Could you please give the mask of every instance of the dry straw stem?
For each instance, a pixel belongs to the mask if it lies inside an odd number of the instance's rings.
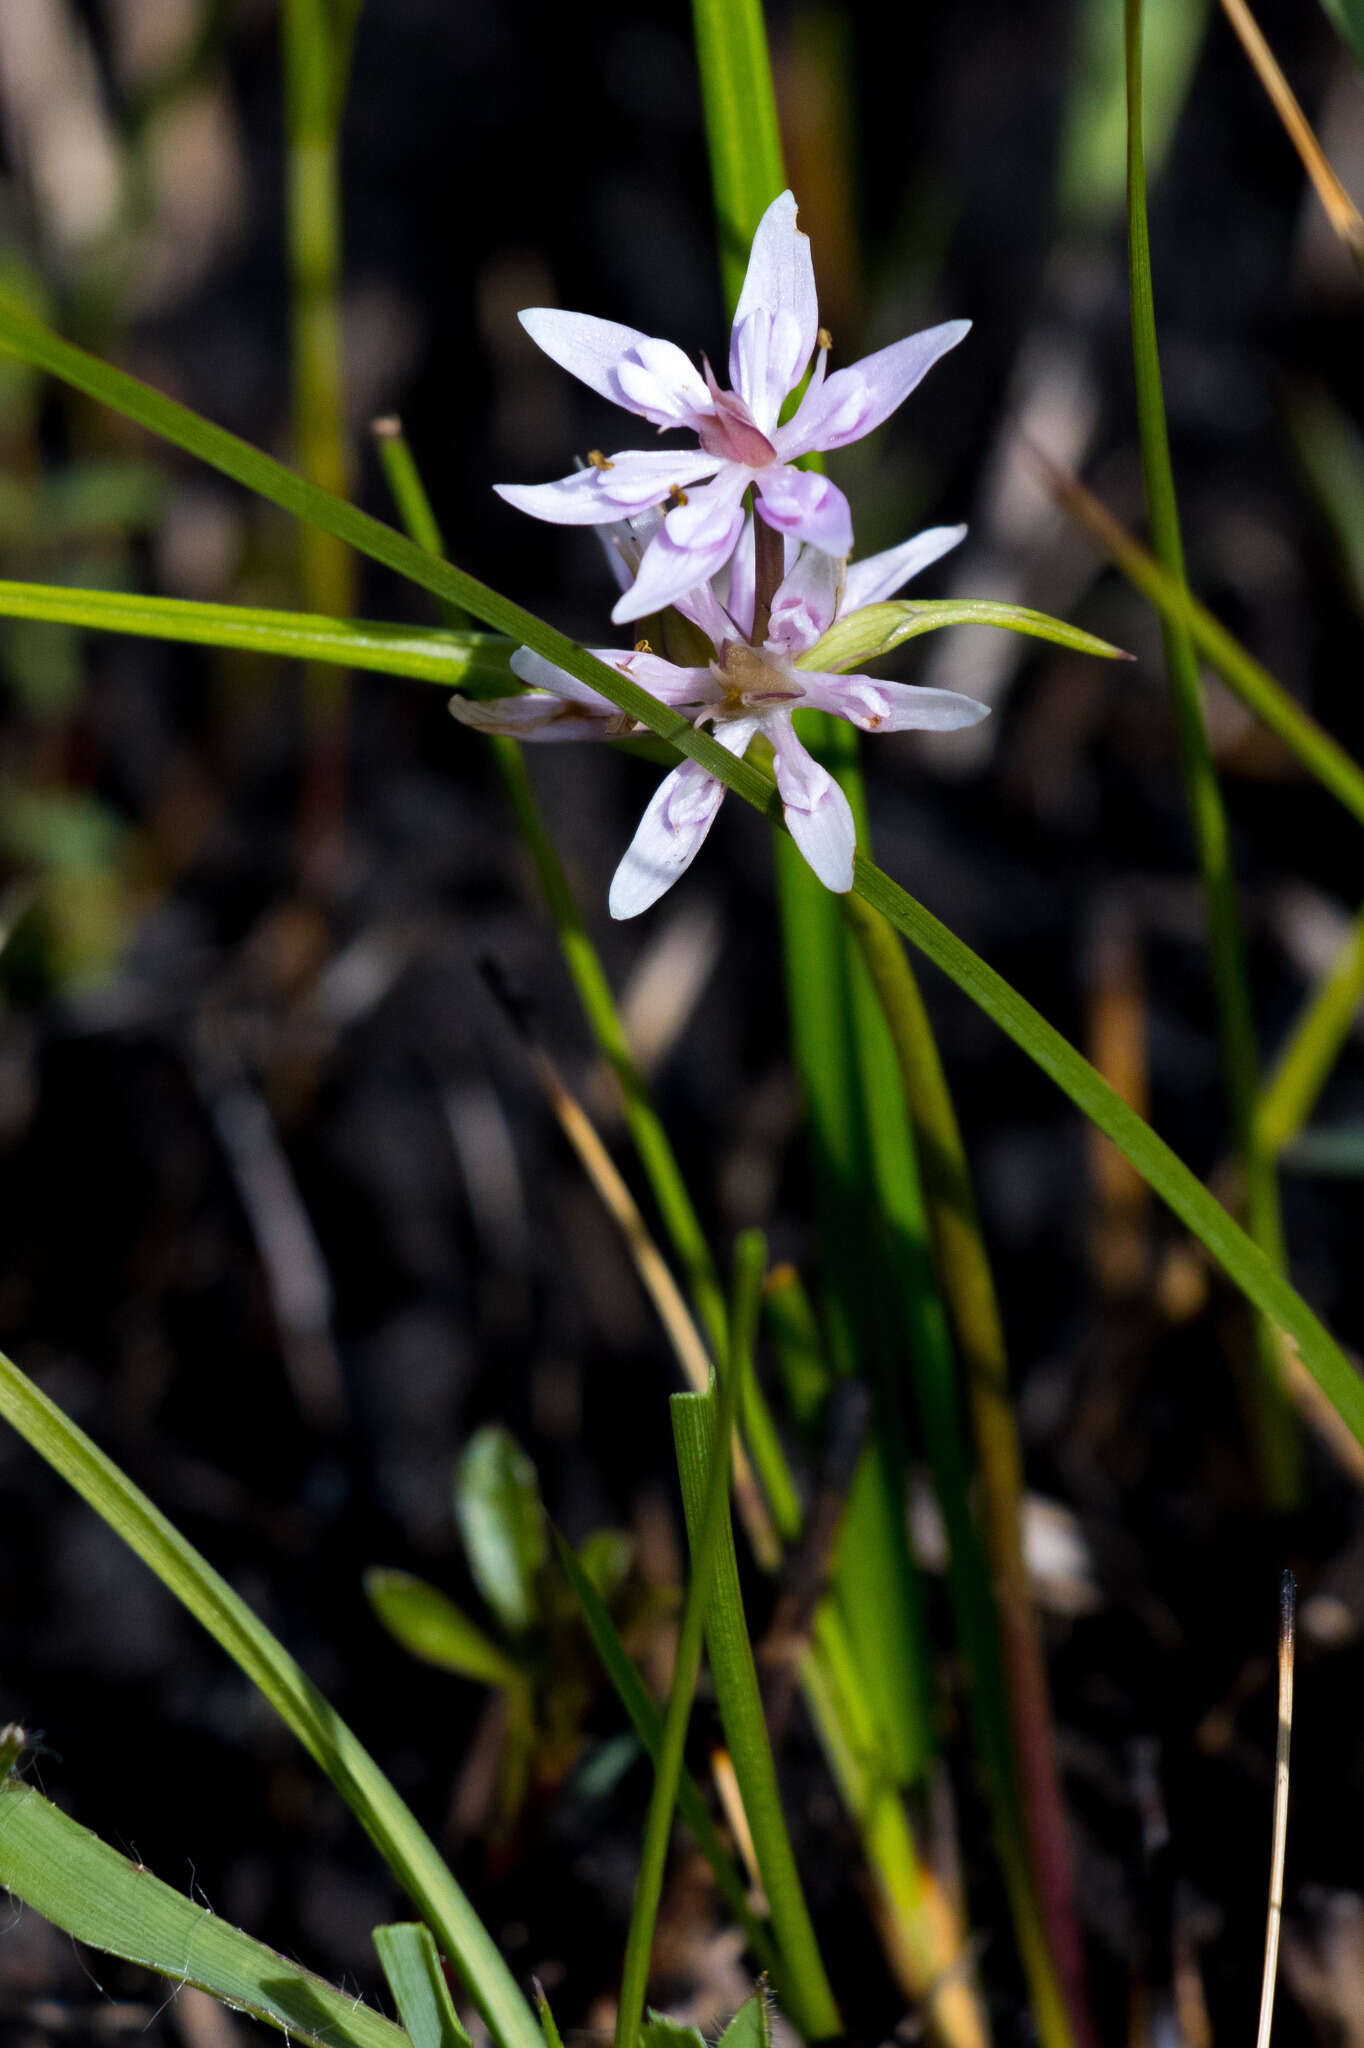
[[[1336,174],[1245,0],[1220,0],[1224,10],[1300,158],[1333,229],[1364,272],[1364,218]]]
[[[1269,2048],[1272,2024],[1282,1913],[1283,1883],[1286,1844],[1296,1628],[1296,1583],[1293,1573],[1286,1569],[1282,1576],[1278,1654],[1278,1711],[1271,1867],[1261,1999],[1256,2048]]]

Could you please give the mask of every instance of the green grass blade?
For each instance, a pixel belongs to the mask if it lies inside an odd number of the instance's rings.
[[[260,1943],[125,1858],[26,1785],[12,1779],[0,1786],[0,1884],[53,1924],[88,1945],[158,1972],[177,1985],[190,1984],[316,2048],[408,2048],[404,2031],[357,2000]]]
[[[1284,1253],[1275,1162],[1259,1141],[1255,1118],[1259,1084],[1259,1053],[1225,812],[1205,726],[1197,654],[1187,625],[1163,619],[1162,630],[1183,776],[1205,897],[1211,967],[1218,1012],[1224,1074],[1234,1148],[1244,1171],[1250,1233],[1272,1264],[1283,1266]],[[1159,362],[1149,244],[1142,125],[1142,0],[1124,0],[1128,118],[1128,213],[1131,314],[1138,417],[1147,502],[1155,554],[1174,583],[1185,586],[1184,561]],[[1256,1326],[1258,1451],[1269,1498],[1279,1507],[1291,1506],[1301,1486],[1296,1421],[1286,1394],[1282,1361],[1274,1333],[1261,1323]]]
[[[787,1965],[787,1999],[790,2016],[807,2040],[822,2040],[842,2032],[838,2010],[823,1967],[783,1815],[743,1607],[726,1496],[722,1496],[706,1637],[713,1681],[774,1930]],[[716,1484],[716,1444],[714,1395],[681,1394],[671,1397],[674,1436],[694,1571],[698,1568],[706,1507]]]
[[[398,1923],[373,1929],[374,1944],[412,2048],[472,2048],[470,2037],[460,2022],[451,1998],[438,1951],[429,1929],[421,1923]]]
[[[776,106],[761,0],[693,0],[693,27],[718,228],[722,274],[727,302],[732,308],[741,290],[753,234],[764,210],[783,189],[785,178]]]
[[[345,95],[357,0],[283,0],[281,24],[285,146],[285,219],[289,275],[294,439],[299,468],[319,486],[342,497],[349,493],[351,464],[346,437],[342,379],[340,125]],[[341,828],[345,796],[345,744],[350,684],[345,670],[314,662],[305,675],[307,753],[301,803],[301,841],[305,862],[318,854]],[[308,609],[343,618],[354,609],[354,561],[346,546],[324,529],[309,526],[299,533],[302,592]]]
[[[1275,1156],[1299,1136],[1344,1045],[1364,997],[1364,912],[1362,908],[1332,963],[1293,1024],[1266,1079],[1257,1106],[1257,1129],[1261,1144]]]
[[[561,2035],[542,1984],[536,1979],[534,1983],[534,1989],[537,2013],[540,2020],[546,2048],[564,2048]]]
[[[664,1721],[620,1638],[607,1607],[568,1544],[556,1530],[553,1534],[559,1561],[574,1590],[597,1655],[645,1751],[656,1765]],[[768,1929],[749,1907],[746,1882],[719,1837],[702,1793],[695,1780],[684,1770],[678,1784],[677,1807],[712,1869],[722,1895],[739,1922],[756,1960],[780,1983],[783,1973],[779,1954]]]
[[[455,688],[474,682],[508,695],[519,688],[508,666],[514,643],[501,635],[350,621],[315,614],[0,580],[0,617],[17,618],[297,660],[330,662]]]
[[[623,1969],[615,2033],[616,2048],[637,2048],[646,1999],[651,1954],[672,1825],[683,1769],[683,1757],[709,1616],[718,1593],[717,1574],[729,1527],[728,1501],[732,1444],[740,1376],[732,1363],[716,1395],[675,1397],[705,1401],[710,1422],[709,1470],[696,1505],[692,1571],[678,1636],[674,1674],[655,1762],[655,1778],[642,1847]],[[832,2029],[822,2024],[823,2008],[815,2004],[804,2014],[808,1960],[799,1951],[788,1957],[793,2019],[805,2034],[818,2038],[839,2028],[835,2009]]]
[[[312,486],[288,468],[185,408],[61,340],[10,301],[0,300],[0,345],[162,436],[296,516],[325,524],[350,544],[439,598],[464,606],[487,625],[540,653],[598,691],[682,754],[696,760],[774,825],[783,823],[773,779],[747,760],[737,760],[713,739],[541,620],[450,564],[441,562],[383,523]],[[1122,1101],[1075,1048],[1008,984],[891,878],[859,855],[853,886],[1011,1037],[1130,1161],[1246,1296],[1297,1343],[1304,1363],[1355,1434],[1364,1442],[1364,1389],[1338,1347],[1305,1303],[1163,1141]]]
[[[1028,1583],[1022,1536],[1023,1468],[999,1311],[964,1150],[933,1034],[900,940],[880,916],[854,897],[846,908],[886,1018],[912,1121],[931,1218],[935,1261],[952,1321],[974,1425],[977,1458],[975,1476],[988,1569],[976,1543],[959,1452],[950,1432],[937,1458],[948,1470],[951,1505],[943,1508],[956,1570],[966,1579],[957,1600],[965,1615],[960,1634],[986,1687],[977,1743],[994,1772],[996,1833],[1040,2038],[1049,2042],[1093,2040],[1064,1809],[1060,1793],[1042,1647]],[[939,1368],[927,1393],[945,1406],[953,1384],[939,1356],[942,1341],[930,1317],[919,1344]],[[919,1214],[910,1211],[902,1266],[921,1258]],[[1006,1721],[1002,1727],[992,1708],[997,1686]],[[951,1414],[938,1427],[951,1432]]]
[[[386,1777],[297,1664],[228,1585],[132,1482],[9,1360],[0,1355],[0,1414],[68,1481],[209,1632],[263,1694],[334,1784],[454,1963],[499,2048],[542,2048],[537,2023],[496,1947],[436,1849]]]

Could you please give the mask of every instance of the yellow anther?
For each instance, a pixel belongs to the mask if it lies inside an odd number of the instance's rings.
[[[674,484],[669,488],[668,501],[673,508],[684,506],[688,503],[688,495],[678,484]]]
[[[817,332],[817,346],[822,350],[828,351],[832,349],[833,341],[830,330],[826,327],[821,326]]]
[[[647,638],[642,638],[635,643],[633,651],[638,654],[648,654],[652,653],[651,646]]]
[[[614,467],[614,463],[606,457],[600,449],[593,449],[588,452],[588,462],[596,470],[600,472],[609,471]]]

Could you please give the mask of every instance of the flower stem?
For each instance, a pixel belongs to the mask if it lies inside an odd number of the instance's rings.
[[[784,574],[784,541],[781,533],[767,524],[755,507],[753,517],[755,556],[755,600],[752,643],[761,647],[767,636],[773,599]]]

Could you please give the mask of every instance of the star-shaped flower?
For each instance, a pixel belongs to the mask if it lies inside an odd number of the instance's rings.
[[[605,524],[666,503],[668,510],[633,583],[612,612],[617,623],[643,618],[675,602],[723,568],[743,531],[745,492],[753,486],[758,514],[769,526],[838,558],[849,554],[853,544],[851,512],[844,494],[824,476],[793,466],[805,454],[839,449],[865,436],[894,412],[938,359],[968,333],[970,322],[957,320],[921,332],[827,375],[829,337],[820,329],[808,238],[796,228],[796,204],[789,190],[772,203],[759,223],[732,329],[728,389],[721,388],[707,362],[701,375],[677,345],[590,315],[539,307],[521,313],[522,326],[548,355],[595,390],[658,427],[690,429],[698,436],[698,448],[595,454],[591,466],[550,485],[495,487],[508,503],[538,518],[565,524]],[[797,388],[817,350],[814,371],[793,417],[781,424],[782,405]]]
[[[964,527],[934,528],[864,562],[845,565],[820,550],[787,542],[788,568],[773,597],[763,643],[752,645],[755,603],[754,547],[750,524],[733,556],[724,600],[708,582],[695,589],[676,607],[710,639],[716,655],[706,666],[676,666],[642,645],[633,651],[592,650],[664,703],[711,727],[718,742],[740,757],[759,731],[770,740],[786,823],[803,856],[826,886],[841,893],[852,887],[855,827],[848,801],[832,776],[811,757],[794,730],[793,713],[803,707],[831,712],[867,732],[959,729],[987,716],[987,707],[959,693],[795,667],[838,618],[885,599],[962,539]],[[719,810],[726,785],[688,758],[661,782],[611,883],[610,914],[623,919],[647,909],[668,889],[695,857]],[[484,701],[451,698],[451,712],[466,724],[527,739],[614,738],[636,729],[609,701],[530,650],[521,647],[512,657],[512,669],[530,688],[525,696]],[[656,521],[642,522],[647,567]]]

